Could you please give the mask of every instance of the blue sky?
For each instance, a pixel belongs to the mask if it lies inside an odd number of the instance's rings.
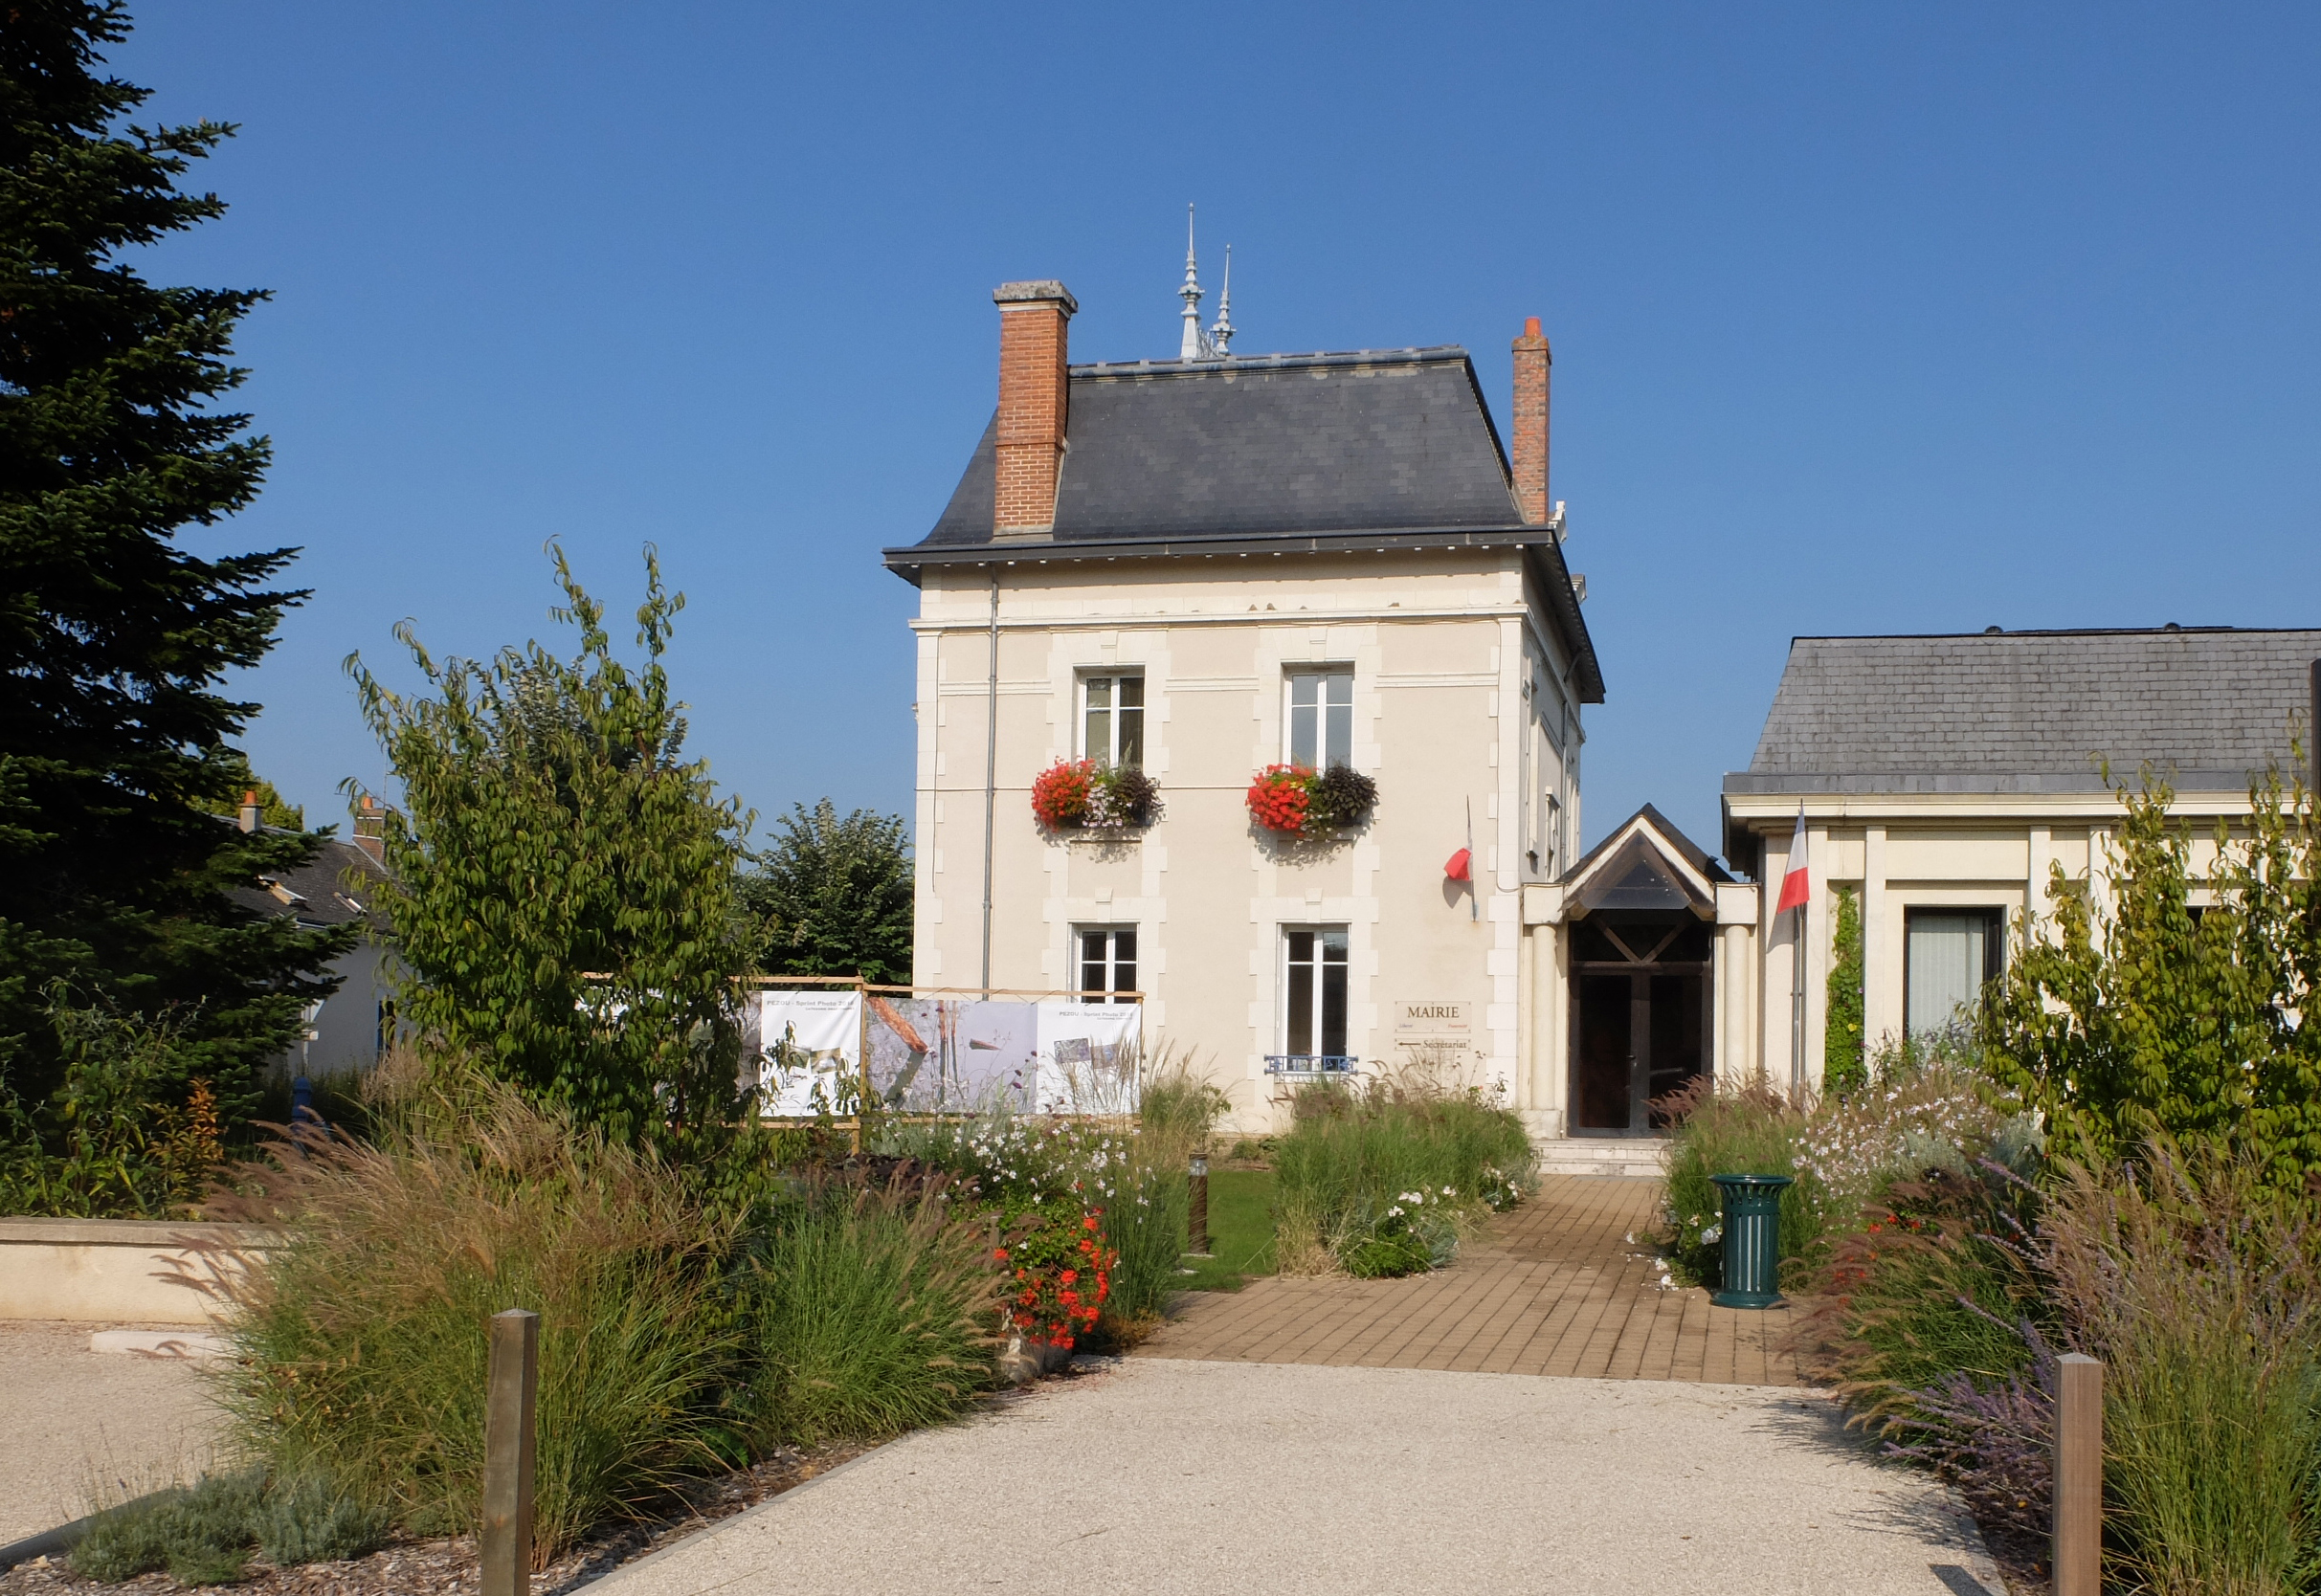
[[[618,614],[635,607],[646,541],[690,598],[671,663],[717,778],[769,816],[798,799],[908,812],[913,589],[879,567],[879,547],[916,540],[938,514],[993,402],[996,281],[1056,276],[1077,293],[1076,359],[1171,357],[1185,202],[1198,200],[1209,275],[1234,243],[1237,347],[1249,352],[1463,343],[1505,417],[1508,339],[1539,314],[1556,351],[1552,494],[1566,500],[1610,698],[1591,714],[1585,773],[1589,839],[1647,800],[1714,849],[1719,774],[1746,765],[1793,633],[2158,624],[2314,625],[2321,601],[2321,10],[2296,6],[1112,7],[1020,13],[968,8],[408,4],[376,8],[216,0],[147,11],[115,67],[159,91],[152,115],[239,121],[243,133],[199,174],[234,210],[145,263],[157,278],[272,288],[240,340],[248,403],[278,451],[265,497],[201,546],[304,545],[295,578],[317,591],[240,691],[266,705],[247,740],[258,766],[317,817],[343,815],[340,779],[384,780],[339,663],[351,649],[406,682],[389,629],[408,615],[435,653],[480,654],[547,631],[549,537]]]

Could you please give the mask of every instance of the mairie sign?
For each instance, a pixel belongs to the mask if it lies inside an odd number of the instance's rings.
[[[1441,1042],[1470,1043],[1473,1035],[1472,1005],[1464,1001],[1427,1000],[1399,1000],[1395,1005],[1395,1032],[1396,1043]]]

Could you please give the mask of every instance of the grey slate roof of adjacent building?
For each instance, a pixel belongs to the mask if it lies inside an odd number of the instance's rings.
[[[385,876],[384,869],[360,847],[346,840],[324,839],[314,857],[295,870],[260,878],[258,885],[234,890],[228,895],[250,910],[271,916],[292,915],[308,925],[335,925],[355,921],[381,932],[390,924],[378,902],[376,888]]]
[[[2168,629],[2032,632],[1946,635],[1797,638],[1749,771],[1725,777],[1727,794],[2100,790],[2099,755],[2127,779],[2149,762],[2181,790],[2238,791],[2271,761],[2287,761],[2289,719],[2310,707],[2310,665],[2321,653],[2321,630]]]
[[[1506,454],[1464,348],[1443,347],[1075,366],[1069,368],[1065,454],[1051,535],[993,538],[996,416],[986,428],[943,514],[922,543],[884,550],[887,566],[916,583],[925,565],[1007,560],[1178,555],[1225,548],[1248,553],[1513,544],[1532,551],[1549,602],[1573,647],[1584,700],[1602,701],[1601,674],[1558,545],[1547,527],[1525,524],[1514,500]]]

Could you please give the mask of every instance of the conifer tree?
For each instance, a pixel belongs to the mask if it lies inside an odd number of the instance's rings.
[[[62,1045],[49,1012],[61,994],[127,1013],[169,1014],[184,1076],[210,1076],[229,1115],[247,1108],[257,1068],[294,1036],[301,1008],[334,985],[315,976],[351,934],[311,931],[237,905],[227,894],[312,855],[315,834],[263,829],[250,835],[202,807],[232,804],[248,765],[232,742],[257,708],[217,691],[225,672],[256,663],[271,645],[282,610],[304,596],[269,587],[294,549],[204,558],[180,545],[185,529],[214,524],[253,501],[269,454],[244,415],[214,408],[245,376],[230,363],[232,333],[261,292],[152,285],[132,265],[134,251],[223,212],[215,195],[181,192],[176,181],[234,130],[215,122],[147,129],[127,122],[149,92],[104,72],[102,49],[126,37],[130,22],[117,0],[14,0],[0,22],[0,1088],[27,1108],[43,1103],[60,1079]]]

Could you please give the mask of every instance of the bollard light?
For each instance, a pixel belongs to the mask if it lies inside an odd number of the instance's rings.
[[[1189,1251],[1192,1255],[1205,1257],[1211,1255],[1208,1229],[1208,1163],[1205,1153],[1195,1152],[1190,1159],[1188,1230]]]

